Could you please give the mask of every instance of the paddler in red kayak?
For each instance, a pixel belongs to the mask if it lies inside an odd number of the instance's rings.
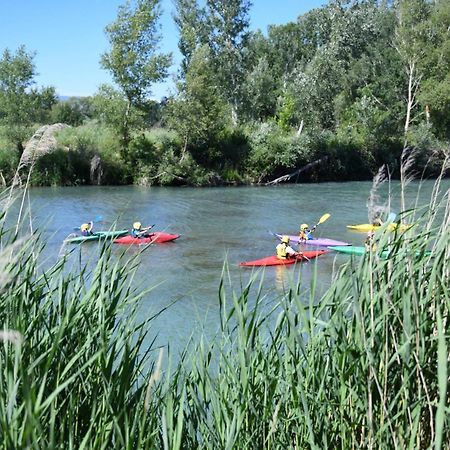
[[[148,232],[153,226],[144,227],[143,228],[141,223],[139,222],[133,222],[133,227],[130,233],[132,237],[137,238],[141,238],[145,237]]]
[[[282,236],[281,241],[277,246],[276,248],[277,258],[280,259],[285,259],[294,258],[300,254],[300,253],[295,251],[289,244],[290,240],[289,236],[284,235],[286,236]]]

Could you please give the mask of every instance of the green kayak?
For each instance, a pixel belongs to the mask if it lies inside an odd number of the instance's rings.
[[[366,247],[362,246],[329,246],[328,249],[338,252],[352,255],[361,256],[367,253]],[[389,254],[389,250],[384,250],[378,253],[375,249],[374,253],[384,259],[388,258]],[[431,251],[425,252],[425,256],[431,256]],[[420,252],[415,252],[418,254]]]
[[[115,231],[100,231],[96,232],[92,235],[88,236],[81,236],[79,235],[65,239],[65,242],[70,243],[81,243],[89,241],[96,241],[104,239],[113,239],[118,237],[123,236],[129,233],[129,230],[117,230]]]
[[[360,256],[365,255],[366,251],[365,247],[361,246],[344,246],[346,247],[342,246],[329,246],[328,248],[331,250],[342,253]]]

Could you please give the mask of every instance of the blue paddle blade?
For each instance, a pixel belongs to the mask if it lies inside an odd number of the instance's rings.
[[[392,212],[388,215],[387,222],[394,222],[396,218],[396,214]]]
[[[270,234],[274,237],[278,239],[280,239],[280,238],[277,234],[270,230],[267,230],[269,234]]]

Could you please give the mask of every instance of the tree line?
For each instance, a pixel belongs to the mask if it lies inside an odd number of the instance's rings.
[[[384,164],[394,176],[399,174],[401,156],[407,154],[413,162],[415,170],[428,176],[435,174],[448,154],[450,127],[450,4],[447,0],[330,0],[325,6],[312,10],[290,23],[269,27],[267,32],[249,30],[251,0],[175,0],[174,20],[179,31],[179,49],[183,59],[177,73],[176,94],[159,102],[152,100],[152,85],[167,78],[173,57],[158,50],[163,36],[160,26],[161,0],[131,0],[119,7],[116,20],[104,29],[111,46],[100,58],[102,67],[111,73],[114,85],[103,85],[92,97],[58,100],[53,87],[35,87],[34,54],[21,47],[16,52],[6,49],[0,61],[0,170],[6,183],[11,178],[27,140],[39,125],[60,122],[73,125],[58,134],[58,150],[38,160],[31,178],[34,184],[128,183],[209,185],[214,184],[265,183],[287,174],[299,174],[301,181],[369,179]]]

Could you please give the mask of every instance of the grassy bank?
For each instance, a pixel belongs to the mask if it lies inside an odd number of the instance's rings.
[[[2,231],[0,310],[0,408],[1,448],[71,449],[86,448],[138,449],[143,448],[245,448],[400,448],[445,448],[450,439],[448,393],[449,371],[449,306],[450,209],[448,191],[439,203],[430,202],[429,211],[407,219],[420,224],[403,234],[380,233],[378,248],[388,247],[392,255],[387,260],[379,258],[377,251],[345,264],[337,271],[331,288],[319,299],[311,286],[293,286],[274,303],[272,314],[262,313],[263,292],[259,292],[258,272],[241,291],[229,299],[220,288],[221,315],[217,319],[219,330],[215,342],[192,344],[174,366],[165,361],[162,371],[160,357],[167,358],[167,352],[149,347],[145,336],[152,326],[150,317],[143,323],[136,323],[134,311],[143,293],[134,288],[131,266],[140,260],[112,257],[107,246],[100,251],[97,265],[89,275],[65,258],[44,272],[39,267],[39,237]],[[304,296],[305,288],[312,290],[308,301]],[[432,249],[432,257],[424,251]]]
[[[293,174],[288,180],[306,182],[329,181],[370,180],[381,165],[386,165],[394,178],[400,178],[399,168],[403,144],[402,139],[393,139],[381,146],[342,132],[307,130],[298,135],[296,131],[282,129],[276,122],[250,124],[240,127],[227,129],[219,139],[204,146],[185,146],[183,140],[177,132],[164,128],[151,128],[133,133],[125,150],[121,144],[121,139],[116,130],[96,120],[91,120],[82,125],[65,129],[57,133],[57,148],[37,159],[29,182],[34,186],[97,185],[179,185],[204,186],[254,184],[264,184],[286,175]],[[437,176],[446,152],[447,143],[423,139],[412,144],[410,151],[414,154],[413,170],[426,176]],[[20,156],[8,142],[1,137],[5,130],[0,127],[0,183],[11,184]],[[21,172],[23,181],[27,178],[28,172],[26,166]]]

